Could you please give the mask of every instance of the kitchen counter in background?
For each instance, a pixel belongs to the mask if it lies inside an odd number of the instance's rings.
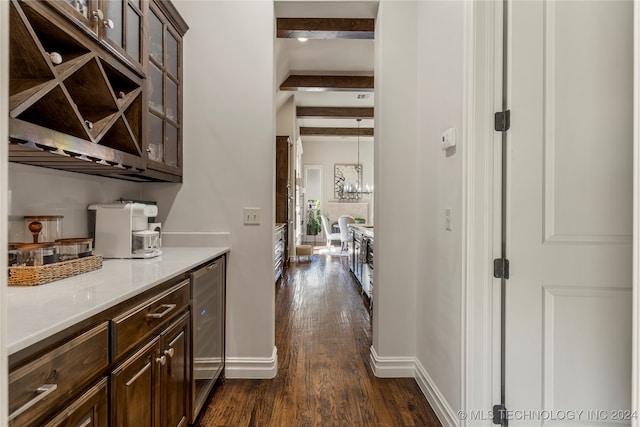
[[[374,238],[374,226],[372,225],[360,224],[355,223],[347,225],[350,227],[358,231],[364,235],[372,239]]]
[[[349,266],[351,271],[361,287],[363,292],[369,299],[369,307],[372,308],[374,279],[373,275],[374,229],[373,225],[357,224],[349,224],[350,233],[349,252]]]
[[[6,291],[7,311],[7,346],[9,355],[19,351],[77,323],[158,285],[169,279],[192,269],[229,251],[229,246],[215,247],[162,247],[163,255],[149,259],[104,259],[102,269],[38,286],[26,287],[8,287]]]

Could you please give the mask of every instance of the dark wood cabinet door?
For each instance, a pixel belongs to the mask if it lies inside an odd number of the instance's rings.
[[[148,137],[146,151],[149,168],[164,176],[169,180],[168,176],[173,175],[179,181],[182,175],[182,56],[183,36],[188,28],[169,2],[153,1],[149,2],[147,41],[148,45],[146,62],[148,90]]]
[[[275,223],[286,223],[289,221],[288,210],[288,199],[289,193],[288,189],[289,181],[289,168],[290,138],[287,136],[276,136],[276,212]]]
[[[142,57],[145,29],[143,25],[146,1],[136,0],[101,0],[101,5],[104,18],[98,21],[99,31],[101,40],[110,46],[126,59],[130,61],[136,68],[142,70]]]
[[[186,425],[189,408],[190,367],[189,362],[189,314],[188,311],[161,333],[161,351],[166,360],[162,375],[162,393],[163,427],[174,427]]]
[[[160,427],[160,375],[162,368],[160,353],[160,337],[157,336],[118,366],[111,374],[111,425],[115,427]]]
[[[99,20],[97,18],[99,7],[98,0],[48,0],[49,4],[65,15],[73,22],[89,33],[97,36]]]
[[[107,378],[102,378],[101,380],[63,410],[57,416],[43,426],[45,427],[108,427],[108,415]]]

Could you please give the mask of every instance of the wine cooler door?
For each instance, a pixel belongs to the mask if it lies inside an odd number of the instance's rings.
[[[193,344],[192,385],[192,422],[194,422],[216,380],[219,376],[224,366],[224,339],[225,317],[224,303],[225,297],[225,258],[221,257],[191,274],[192,284],[192,305],[193,309],[192,318]]]

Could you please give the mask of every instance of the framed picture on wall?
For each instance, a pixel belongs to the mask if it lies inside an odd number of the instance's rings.
[[[352,198],[351,196],[357,193],[358,189],[362,181],[362,164],[334,164],[334,197],[339,200]]]

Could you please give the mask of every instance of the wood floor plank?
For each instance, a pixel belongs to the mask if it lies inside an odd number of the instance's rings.
[[[197,423],[197,427],[274,427],[289,426],[312,427],[343,426],[370,427],[441,426],[414,379],[406,378],[395,379],[374,377],[369,364],[369,351],[371,344],[371,320],[368,305],[348,269],[346,258],[326,255],[314,255],[310,263],[292,264],[276,287],[276,345],[278,349],[278,375],[272,380],[255,380],[227,379],[222,381],[210,398]]]

